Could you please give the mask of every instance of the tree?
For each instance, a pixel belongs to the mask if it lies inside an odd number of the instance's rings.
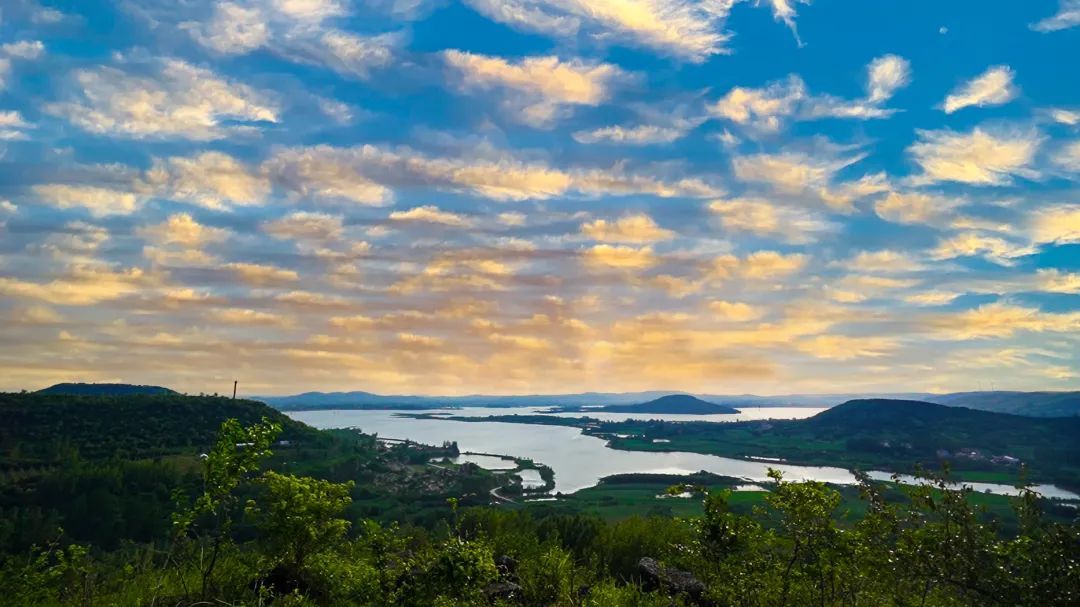
[[[257,520],[261,542],[265,545],[267,554],[280,554],[294,574],[302,574],[307,557],[335,547],[344,537],[351,523],[340,517],[352,501],[350,495],[354,482],[338,483],[306,477],[299,477],[268,471],[257,482],[265,491],[261,506],[250,500],[246,512]]]
[[[209,558],[202,563],[201,592],[205,597],[212,583],[212,576],[223,545],[230,538],[234,512],[238,499],[235,493],[241,483],[251,478],[260,468],[262,460],[271,455],[270,446],[281,431],[281,425],[264,418],[260,423],[245,428],[235,419],[229,419],[222,423],[216,443],[203,460],[203,493],[197,497],[193,505],[174,514],[173,523],[177,539],[197,531],[200,523],[211,546]]]

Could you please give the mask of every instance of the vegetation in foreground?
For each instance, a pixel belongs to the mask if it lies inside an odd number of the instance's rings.
[[[762,505],[750,516],[734,512],[731,492],[691,485],[672,487],[672,493],[700,494],[704,514],[695,518],[634,517],[614,523],[583,515],[537,517],[527,511],[482,508],[462,510],[450,499],[450,522],[423,530],[348,519],[353,482],[334,482],[266,468],[282,426],[268,419],[247,427],[229,419],[201,464],[201,492],[178,500],[167,544],[130,544],[108,553],[61,538],[2,560],[0,583],[9,605],[265,605],[444,606],[517,605],[614,606],[725,605],[1075,605],[1080,599],[1080,523],[1057,523],[1045,517],[1034,494],[1027,492],[1013,501],[1019,526],[1012,534],[982,520],[969,492],[952,490],[943,481],[906,488],[908,500],[900,505],[885,499],[878,486],[866,480],[860,488],[865,512],[850,521],[840,514],[842,495],[819,482],[785,482],[777,472]]]

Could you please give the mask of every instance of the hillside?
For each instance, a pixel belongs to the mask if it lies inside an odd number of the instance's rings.
[[[701,415],[716,414],[738,414],[738,410],[728,406],[711,403],[690,395],[682,394],[667,395],[647,402],[626,405],[620,404],[586,408],[577,406],[559,407],[554,410],[560,412],[590,412],[633,413]]]
[[[36,392],[37,394],[58,395],[87,396],[155,395],[178,394],[170,389],[158,386],[140,385],[113,383],[59,383]]]
[[[118,454],[124,457],[145,457],[192,450],[210,445],[223,421],[232,417],[246,424],[255,423],[265,417],[283,425],[285,439],[313,438],[319,436],[316,431],[259,402],[206,396],[182,396],[174,394],[132,394],[120,396],[75,396],[63,394],[0,394],[0,419],[5,420],[0,430],[0,462],[10,465],[15,460],[51,461],[74,449],[83,458],[107,458]]]
[[[993,391],[991,392],[963,392],[929,397],[924,400],[944,405],[964,407],[1002,413],[1039,417],[1064,417],[1080,415],[1080,391],[1064,392],[1035,392]]]

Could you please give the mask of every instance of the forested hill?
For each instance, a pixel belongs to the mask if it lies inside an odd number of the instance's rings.
[[[1080,391],[1039,392],[993,391],[991,392],[965,392],[940,395],[926,399],[935,403],[957,407],[965,407],[1001,413],[1039,417],[1064,417],[1080,415]]]
[[[25,394],[1,393],[0,398],[0,461],[7,465],[18,465],[20,460],[49,462],[64,453],[77,452],[81,458],[93,459],[118,455],[128,458],[154,456],[211,445],[223,421],[234,418],[245,424],[253,424],[265,417],[283,425],[283,439],[315,438],[319,433],[260,402],[207,396],[156,395],[90,396],[33,393]]]
[[[176,395],[177,393],[170,389],[158,386],[114,383],[60,383],[38,391],[37,394],[67,395],[78,396],[103,396],[142,395]]]
[[[581,407],[560,407],[558,411],[577,411],[600,412],[676,414],[704,415],[709,414],[738,414],[738,409],[706,401],[690,395],[682,394],[673,394],[664,396],[648,402],[627,405],[621,404],[585,408]]]

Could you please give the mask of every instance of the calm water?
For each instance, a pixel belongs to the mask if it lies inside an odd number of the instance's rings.
[[[569,493],[596,485],[602,477],[624,473],[651,473],[688,474],[702,470],[755,482],[767,481],[767,468],[772,467],[781,470],[790,481],[810,479],[841,484],[855,483],[852,472],[842,468],[803,466],[726,458],[709,455],[679,452],[669,453],[622,451],[608,448],[604,440],[582,434],[578,428],[553,426],[489,422],[459,422],[446,420],[402,418],[394,411],[322,410],[289,412],[291,417],[319,429],[352,427],[387,438],[407,439],[426,444],[440,444],[444,441],[456,441],[462,451],[507,455],[532,459],[549,466],[555,471],[555,492]],[[687,418],[704,421],[734,421],[750,419],[810,417],[823,409],[812,408],[764,408],[748,410],[738,415],[711,416],[603,414],[614,420],[638,417],[675,420]],[[536,413],[541,407],[507,409],[469,408],[452,411],[454,415],[477,416]],[[1078,495],[1050,486],[1042,488],[1043,495],[1068,499],[1080,499]],[[990,489],[997,493],[1015,492],[1013,488],[1005,485],[977,484],[979,490]]]

